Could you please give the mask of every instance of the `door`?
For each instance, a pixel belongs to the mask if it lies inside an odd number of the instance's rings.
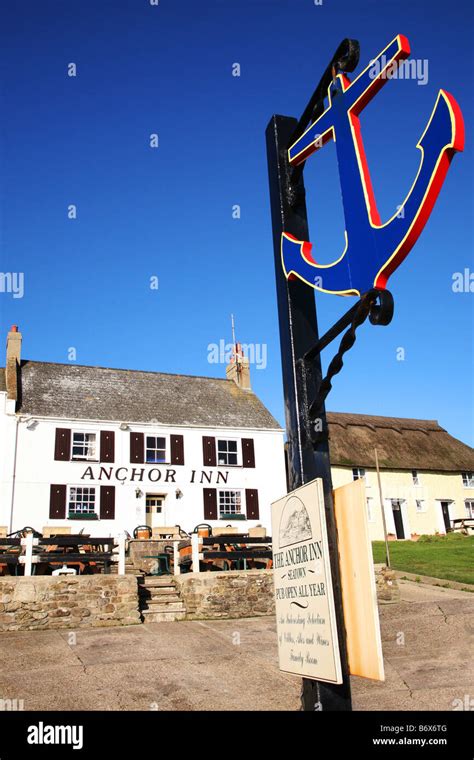
[[[451,526],[449,510],[449,503],[451,502],[445,501],[441,501],[441,507],[443,520],[446,534],[451,530]]]
[[[395,527],[396,535],[397,539],[404,539],[405,535],[402,515],[401,502],[400,500],[392,500],[392,508]]]
[[[146,494],[146,523],[151,529],[165,525],[164,510],[164,506],[165,496],[162,494]]]

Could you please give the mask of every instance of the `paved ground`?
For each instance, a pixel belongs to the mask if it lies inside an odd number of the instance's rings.
[[[380,615],[386,679],[385,684],[358,678],[353,679],[353,694],[356,710],[453,710],[453,700],[464,699],[465,695],[474,695],[474,668],[470,654],[474,643],[474,593],[446,589],[405,581],[399,581],[402,601],[396,604],[385,605],[380,608]]]
[[[75,645],[68,630],[0,634],[0,698],[24,699],[24,709],[41,710],[218,710],[298,710],[300,679],[280,673],[277,666],[275,626],[272,617],[239,620],[165,623],[78,631]],[[353,678],[354,708],[364,710],[452,710],[452,701],[474,693],[474,675],[471,655],[474,629],[474,594],[437,588],[410,582],[401,582],[402,602],[381,607],[382,636],[387,680],[384,684]]]

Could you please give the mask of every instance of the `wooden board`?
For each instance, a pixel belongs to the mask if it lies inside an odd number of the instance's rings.
[[[369,536],[365,489],[365,484],[361,478],[347,485],[334,490],[334,505],[337,527],[344,614],[350,674],[381,681],[385,681],[374,569],[372,555],[372,548]]]

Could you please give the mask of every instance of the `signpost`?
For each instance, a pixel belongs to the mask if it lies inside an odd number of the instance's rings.
[[[439,92],[432,115],[417,146],[421,154],[419,171],[401,208],[384,224],[379,217],[364,153],[359,114],[410,53],[408,40],[400,34],[351,82],[347,74],[356,69],[359,59],[359,43],[346,38],[339,46],[308,103],[300,120],[291,117],[273,116],[266,130],[267,149],[287,435],[288,487],[290,492],[317,478],[321,479],[325,515],[340,666],[337,682],[303,677],[302,702],[304,710],[351,710],[351,701],[335,519],[334,515],[325,400],[332,386],[332,379],[342,368],[344,354],[355,344],[357,328],[368,318],[372,324],[387,325],[393,317],[393,298],[385,288],[389,277],[408,254],[427,221],[455,152],[464,149],[464,130],[461,112],[454,98],[443,90]],[[328,265],[317,265],[309,239],[303,171],[306,160],[330,139],[335,138],[346,227],[346,247],[337,260]],[[313,289],[343,295],[357,295],[360,300],[324,335],[319,338]],[[323,379],[320,354],[345,329],[339,347]]]
[[[290,491],[318,477],[322,479],[335,608],[342,676],[342,684],[333,684],[303,678],[302,699],[303,710],[351,710],[351,701],[337,556],[336,530],[332,505],[332,486],[324,404],[320,407],[317,426],[309,417],[309,403],[316,395],[323,379],[319,353],[308,368],[303,357],[316,343],[318,335],[314,294],[299,280],[286,280],[280,261],[280,242],[283,229],[294,231],[295,236],[307,237],[308,231],[303,181],[301,177],[293,189],[288,187],[289,169],[286,159],[286,147],[297,125],[297,119],[274,116],[267,130],[267,143],[275,256],[275,261],[286,419],[288,463],[288,487]]]

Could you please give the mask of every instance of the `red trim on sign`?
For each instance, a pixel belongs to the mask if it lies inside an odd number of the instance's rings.
[[[311,252],[313,247],[312,242],[304,241],[301,248],[302,257],[310,264],[318,264],[313,257]]]
[[[389,277],[406,257],[416,242],[422,231],[431,213],[444,181],[454,153],[453,149],[447,149],[444,153],[439,163],[437,172],[435,174],[423,204],[413,225],[406,239],[397,253],[376,280],[374,286],[378,288],[385,288]]]
[[[381,219],[377,207],[376,201],[369,169],[362,137],[359,118],[356,114],[351,112],[349,116],[353,129],[359,155],[363,178],[368,197],[369,209],[369,216],[373,224],[377,226],[381,226]]]
[[[465,133],[464,120],[459,105],[452,95],[443,90],[441,90],[448,100],[452,109],[454,118],[452,145],[444,150],[436,171],[433,176],[423,204],[420,208],[416,219],[406,239],[397,253],[374,282],[374,287],[385,288],[389,277],[406,257],[419,237],[432,211],[447,174],[451,161],[455,153],[464,149]]]

